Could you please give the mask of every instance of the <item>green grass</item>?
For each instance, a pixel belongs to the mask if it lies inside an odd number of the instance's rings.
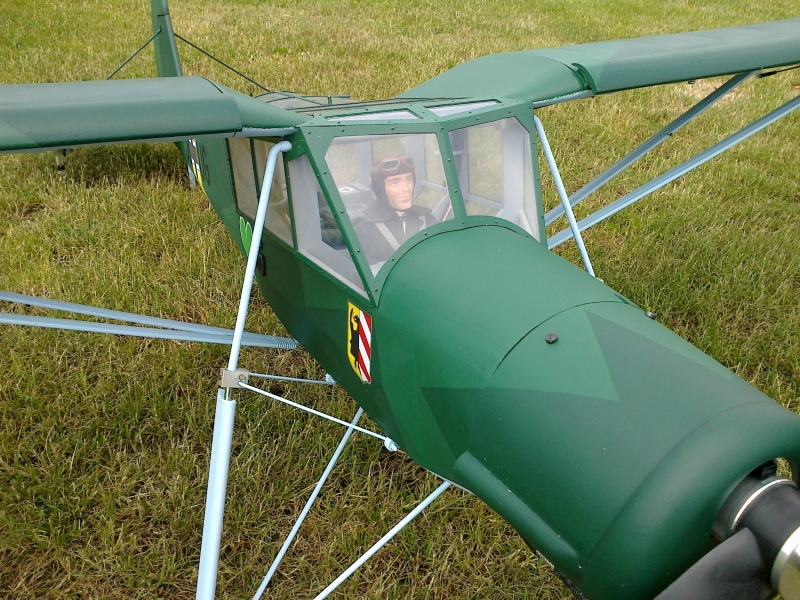
[[[94,598],[191,598],[195,586],[217,372],[227,361],[225,348],[5,327],[0,328],[0,595],[7,597]],[[800,116],[796,113],[585,235],[597,274],[709,354],[796,412],[800,387],[800,149],[797,140]],[[68,157],[66,178],[56,176],[51,153],[0,157],[0,289],[221,326],[233,324],[243,262],[200,191],[189,189],[179,155],[171,145],[87,148]],[[795,17],[796,2],[570,1],[359,2],[175,2],[170,9],[177,31],[270,87],[312,93],[349,93],[361,99],[391,96],[469,58],[493,52]],[[340,597],[409,598],[566,598],[570,596],[543,561],[534,558],[514,532],[480,502],[459,491],[450,491],[341,588]],[[238,408],[219,584],[221,598],[249,598],[338,440],[342,430],[259,398],[245,397]],[[438,484],[402,454],[389,454],[373,441],[356,435],[270,588],[272,598],[311,597]],[[102,79],[150,35],[148,8],[143,1],[6,2],[0,11],[0,83]],[[540,111],[570,192],[710,91],[717,81],[638,90]],[[800,70],[749,83],[576,209],[580,218],[799,93]],[[245,351],[242,365],[290,375],[322,376],[320,369],[305,352]],[[355,407],[341,390],[274,384],[271,389],[349,419]],[[181,44],[186,74],[201,74],[248,93],[249,85]],[[257,299],[248,325],[252,331],[285,333],[265,303]],[[125,68],[123,77],[154,76],[154,62],[148,49]],[[545,176],[547,205],[555,203],[554,190]],[[577,263],[573,243],[558,251]]]

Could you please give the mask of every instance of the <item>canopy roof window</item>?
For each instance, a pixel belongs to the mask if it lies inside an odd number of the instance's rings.
[[[435,107],[429,107],[428,110],[439,117],[444,117],[461,114],[465,112],[473,111],[492,106],[497,104],[496,100],[460,104],[454,104]]]
[[[419,118],[407,110],[401,110],[399,111],[383,112],[367,113],[355,115],[339,117],[339,116],[330,117],[329,119],[339,122],[360,121],[379,121],[402,120],[415,120]]]

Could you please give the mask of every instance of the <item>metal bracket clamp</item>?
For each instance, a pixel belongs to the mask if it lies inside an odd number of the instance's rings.
[[[221,378],[220,387],[224,389],[241,389],[241,384],[248,384],[250,374],[248,370],[241,368],[234,370],[229,370],[223,367],[220,371]]]

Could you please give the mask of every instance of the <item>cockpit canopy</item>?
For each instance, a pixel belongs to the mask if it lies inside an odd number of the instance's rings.
[[[505,105],[496,99],[479,102],[426,105],[414,104],[343,115],[344,109],[336,106],[335,114],[321,113],[301,129],[308,150],[287,155],[286,173],[276,173],[267,219],[267,230],[350,287],[364,294],[385,277],[384,266],[405,248],[422,238],[422,232],[451,221],[451,226],[467,225],[471,217],[502,219],[517,226],[539,241],[543,224],[538,178],[530,131],[534,131],[531,106]],[[260,187],[258,168],[268,150],[268,143],[251,140],[251,153],[245,153],[244,140],[231,140],[230,145],[239,212],[248,217],[254,213],[256,186]],[[242,181],[250,167],[256,172],[246,186]]]

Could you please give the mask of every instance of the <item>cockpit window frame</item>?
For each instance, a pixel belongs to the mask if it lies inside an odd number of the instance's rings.
[[[441,174],[444,179],[444,185],[439,192],[445,194],[441,199],[447,198],[452,208],[449,220],[456,219],[462,219],[466,215],[459,210],[460,202],[452,203],[449,196],[453,188],[444,171],[444,164],[451,155],[445,154],[441,146],[443,132],[434,132],[428,131],[420,134],[387,132],[376,135],[338,135],[333,137],[326,153],[326,162],[333,172],[332,176],[337,170],[336,165],[331,165],[327,159],[331,149],[335,146],[346,146],[363,142],[371,143],[380,142],[381,138],[403,139],[403,145],[408,144],[407,137],[417,137],[417,142],[424,140],[423,145],[435,140],[437,158],[441,168]],[[421,206],[418,202],[424,186],[430,184],[427,180],[427,161],[417,161],[416,194],[414,198],[414,206]],[[370,250],[364,248],[364,238],[359,237],[358,243],[367,261],[370,265],[370,272],[374,280],[388,261],[380,261],[379,272],[374,271],[375,260],[370,264]],[[334,177],[336,193],[345,210],[344,215],[357,229],[358,221],[354,223],[347,208],[347,204],[342,197],[340,185],[344,182]],[[409,150],[409,155],[417,160],[425,156],[425,149],[420,156],[419,148]],[[441,223],[436,219],[432,222],[425,219],[426,227],[434,227]],[[362,186],[365,182],[365,176],[362,172],[359,181]],[[412,237],[404,241],[401,246],[406,244]],[[360,232],[356,231],[357,238]],[[373,160],[370,160],[370,168]],[[372,196],[372,190],[368,193]]]
[[[444,103],[417,101],[399,103],[392,107],[382,106],[382,110],[409,110],[421,119],[379,123],[367,121],[336,122],[330,111],[320,113],[299,128],[303,139],[287,157],[287,161],[301,154],[307,154],[338,226],[342,233],[365,289],[374,305],[378,304],[381,290],[395,262],[404,254],[426,238],[441,232],[464,228],[479,224],[502,224],[534,239],[530,233],[510,222],[493,217],[467,216],[449,137],[450,131],[513,117],[528,131],[531,147],[535,200],[537,204],[539,227],[539,243],[547,248],[537,144],[532,102],[490,98],[498,103],[475,110],[439,117],[429,111],[425,105],[440,106]],[[399,249],[374,276],[359,242],[325,158],[328,149],[335,138],[392,134],[431,134],[436,134],[452,205],[454,218],[434,225],[416,234]],[[352,107],[347,113],[353,115]]]

